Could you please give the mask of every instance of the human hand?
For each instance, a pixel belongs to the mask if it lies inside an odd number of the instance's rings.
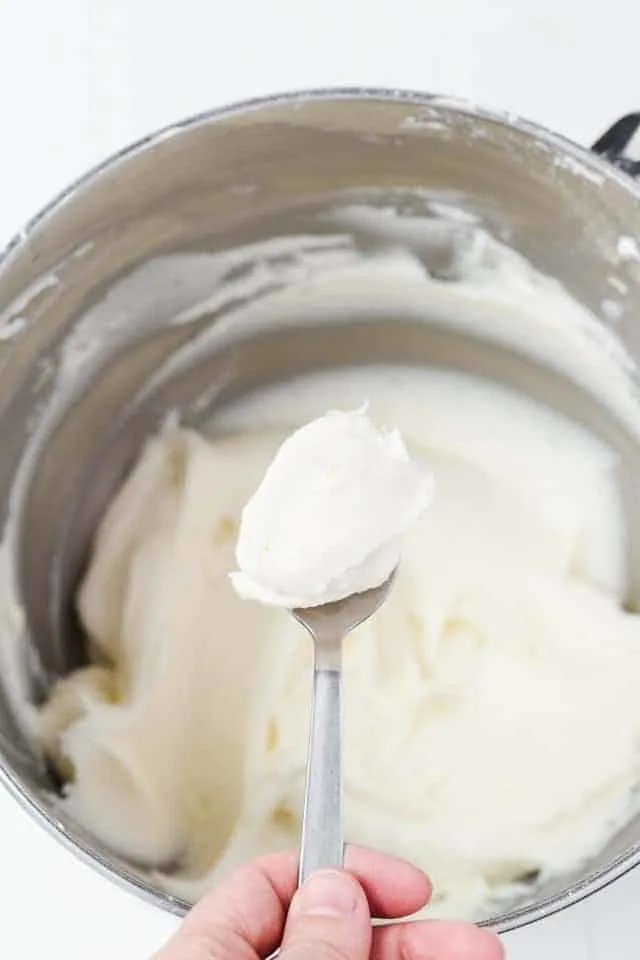
[[[262,960],[281,946],[280,960],[502,960],[504,953],[496,936],[471,924],[430,920],[371,927],[371,917],[396,919],[415,912],[427,902],[432,891],[425,874],[404,861],[357,846],[346,847],[345,870],[318,871],[297,891],[297,858],[286,853],[265,856],[240,868],[195,906],[174,938],[157,954],[155,960]]]

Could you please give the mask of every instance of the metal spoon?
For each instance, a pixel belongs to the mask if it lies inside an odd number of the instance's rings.
[[[341,697],[342,643],[347,634],[375,613],[387,597],[395,576],[395,570],[381,586],[336,602],[315,607],[293,609],[292,615],[311,635],[314,641],[315,658],[312,713],[300,855],[299,884],[303,883],[314,870],[325,868],[340,868],[343,864],[342,755],[342,716]]]

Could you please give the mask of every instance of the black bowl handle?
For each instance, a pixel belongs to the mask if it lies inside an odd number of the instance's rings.
[[[606,159],[621,170],[633,177],[640,177],[640,160],[634,160],[626,155],[627,147],[640,127],[640,113],[632,113],[623,117],[613,124],[592,146],[592,151]]]

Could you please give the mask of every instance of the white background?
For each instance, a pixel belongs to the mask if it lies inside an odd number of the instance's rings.
[[[182,0],[178,3],[131,0],[0,0],[0,245],[65,184],[117,148],[155,128],[216,105],[289,88],[341,85],[368,85],[412,88],[465,97],[486,106],[510,109],[586,144],[621,114],[640,107],[640,4],[633,0],[285,0]],[[30,821],[9,796],[0,791],[0,953],[21,960],[47,955],[72,960],[146,960],[173,927],[175,921],[125,894],[81,864]],[[602,893],[559,916],[505,938],[511,960],[638,960],[640,933],[640,875],[639,871]]]

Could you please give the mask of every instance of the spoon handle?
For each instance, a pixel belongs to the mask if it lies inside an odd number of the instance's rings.
[[[299,882],[303,883],[314,870],[325,868],[341,868],[343,863],[342,758],[341,656],[341,643],[327,651],[323,644],[316,644],[312,712],[300,859]]]

